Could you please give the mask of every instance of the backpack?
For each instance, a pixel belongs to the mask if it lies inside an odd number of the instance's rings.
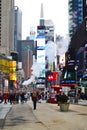
[[[37,93],[33,93],[32,96],[32,100],[37,100]]]

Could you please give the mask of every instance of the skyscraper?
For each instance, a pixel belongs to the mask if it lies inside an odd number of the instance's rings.
[[[87,0],[83,0],[83,20],[87,15]]]
[[[17,42],[18,40],[22,40],[22,13],[20,9],[18,8],[20,7],[15,6],[14,11],[15,16],[14,19],[15,19],[14,22],[15,20],[14,25],[14,51],[17,51]]]
[[[71,38],[76,31],[82,22],[83,20],[83,0],[69,0],[69,4],[68,2],[69,6],[69,34]]]
[[[36,38],[37,43],[36,41],[37,45],[36,51],[37,53],[37,63],[39,63],[40,64],[41,62],[42,70],[42,74],[43,72],[42,77],[46,76],[45,75],[45,69],[49,69],[52,68],[53,69],[52,62],[51,65],[52,66],[51,68],[49,64],[49,66],[46,66],[49,68],[45,68],[45,65],[47,61],[45,49],[47,42],[50,41],[54,42],[54,25],[51,19],[46,19],[48,20],[44,19],[44,17],[43,4],[41,4],[40,19],[40,24],[41,25],[37,26],[37,40]],[[42,64],[43,62],[43,65]]]
[[[11,50],[14,50],[14,0],[0,0],[0,53],[2,54],[9,55]]]

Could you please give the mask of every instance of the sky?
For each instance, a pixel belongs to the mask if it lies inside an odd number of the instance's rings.
[[[44,19],[51,19],[53,21],[55,28],[55,32],[57,35],[66,36],[64,35],[68,34],[68,0],[15,0],[15,6],[18,6],[22,12],[22,39],[26,39],[27,36],[29,36],[30,28],[31,27],[35,27],[36,30],[36,28],[39,24],[40,17],[41,3],[43,3],[44,15]]]

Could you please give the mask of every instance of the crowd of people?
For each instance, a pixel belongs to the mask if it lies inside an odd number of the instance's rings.
[[[2,103],[7,104],[8,103],[12,104],[16,104],[21,103],[21,104],[25,102],[26,102],[31,99],[32,100],[33,108],[35,111],[37,107],[37,102],[41,103],[43,99],[44,100],[47,100],[48,99],[42,91],[42,93],[35,90],[34,90],[31,92],[27,93],[26,91],[14,92],[14,91],[7,93],[1,94],[0,92],[0,103],[4,102]],[[78,98],[79,99],[87,100],[87,93],[83,94],[85,93],[81,93]],[[60,100],[60,94],[57,92],[55,96],[57,104]],[[73,96],[73,98],[78,99],[76,97],[72,95],[72,93],[68,93],[68,96],[71,103],[71,97]],[[48,96],[47,92],[46,95],[47,96]]]
[[[13,104],[21,102],[21,103],[25,102],[29,99],[30,95],[28,93],[24,92],[19,92],[21,93],[17,92],[8,92],[10,93],[6,93],[0,94],[0,102],[4,102],[4,104],[11,103],[9,104]]]
[[[0,103],[4,102],[3,103],[5,104],[10,103],[10,104],[14,104],[23,103],[29,101],[31,99],[34,105],[34,109],[36,109],[36,103],[41,101],[44,97],[43,93],[42,93],[35,91],[29,92],[23,91],[17,92],[19,91],[13,92],[15,91],[12,91],[8,93],[2,93],[4,94],[0,93]]]

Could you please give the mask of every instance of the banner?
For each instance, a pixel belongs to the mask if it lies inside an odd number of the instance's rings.
[[[12,80],[16,80],[16,61],[9,61],[9,79]]]

